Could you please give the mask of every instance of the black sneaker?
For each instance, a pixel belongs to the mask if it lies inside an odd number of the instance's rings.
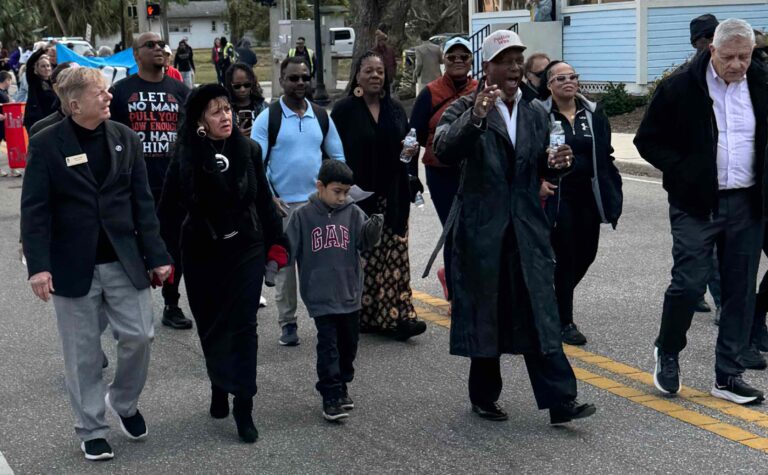
[[[678,354],[670,353],[665,352],[656,347],[654,351],[654,355],[656,363],[654,374],[654,384],[660,391],[666,394],[674,394],[678,392],[681,386],[679,371],[679,367]]]
[[[494,421],[503,421],[508,419],[508,415],[501,406],[496,402],[489,404],[472,404],[472,411],[482,418]]]
[[[708,313],[712,311],[711,307],[708,304],[702,296],[694,305],[694,311],[698,313]]]
[[[764,400],[763,392],[752,387],[744,381],[741,375],[732,375],[722,376],[718,375],[714,386],[711,392],[712,397],[713,396],[739,404],[746,404],[754,402],[759,402]]]
[[[580,403],[575,399],[566,402],[556,407],[550,408],[550,424],[556,425],[566,423],[576,419],[586,418],[596,413],[596,407],[592,404],[584,403]]]
[[[333,422],[346,418],[350,415],[342,408],[338,399],[333,399],[331,400],[323,400],[323,417],[327,420]]]
[[[287,324],[282,327],[282,334],[278,341],[280,345],[285,346],[295,346],[299,345],[299,338],[297,334],[297,324]]]
[[[755,345],[752,344],[745,348],[745,349],[740,356],[743,367],[747,369],[758,370],[763,370],[767,368],[768,364]]]
[[[577,327],[574,323],[570,323],[562,328],[561,332],[562,342],[571,345],[580,346],[586,344],[587,340],[585,336],[579,331]]]
[[[427,327],[425,322],[421,320],[406,318],[398,321],[397,326],[392,335],[393,338],[398,341],[405,341],[412,337],[419,335],[425,332]]]
[[[755,335],[752,336],[752,342],[760,352],[768,352],[768,329],[764,321],[759,327]],[[765,319],[764,315],[762,318]]]
[[[344,394],[340,397],[339,402],[340,407],[344,410],[353,410],[355,406],[354,405],[354,401],[349,397],[348,393],[344,392]]]
[[[105,402],[108,409],[119,419],[121,428],[124,434],[129,438],[133,440],[139,440],[145,438],[148,434],[148,430],[144,419],[138,409],[134,415],[129,417],[124,417],[118,414],[116,410],[113,408],[109,399],[109,394],[107,393],[105,397]]]
[[[81,442],[81,449],[86,459],[93,461],[109,460],[114,458],[113,450],[106,440],[102,438]]]
[[[163,312],[162,323],[164,325],[176,329],[191,329],[193,325],[190,319],[186,318],[182,310],[177,306],[166,305]]]

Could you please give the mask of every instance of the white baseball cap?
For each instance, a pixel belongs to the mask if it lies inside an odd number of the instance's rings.
[[[172,50],[170,46],[167,43],[163,49],[164,53],[171,54],[172,54]]]
[[[462,37],[458,36],[453,38],[452,38],[445,42],[443,50],[444,54],[448,53],[449,50],[455,46],[461,46],[465,48],[471,55],[472,49],[470,42],[466,39]]]
[[[526,49],[520,38],[515,32],[508,30],[499,30],[486,37],[483,43],[483,61],[490,61],[503,51],[510,48],[518,48],[522,50]]]

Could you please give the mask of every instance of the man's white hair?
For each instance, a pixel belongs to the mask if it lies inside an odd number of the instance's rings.
[[[723,45],[723,44],[736,38],[743,38],[749,40],[753,46],[755,43],[755,35],[753,29],[750,24],[743,20],[730,18],[720,23],[717,27],[714,34],[713,43],[714,47],[718,48]]]

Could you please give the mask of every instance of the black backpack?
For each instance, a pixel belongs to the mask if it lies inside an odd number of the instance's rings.
[[[268,146],[264,163],[265,174],[267,172],[271,154],[271,149],[276,143],[278,134],[281,126],[283,115],[282,110],[282,106],[279,100],[269,105],[268,136]],[[323,160],[327,159],[328,157],[324,149],[325,141],[329,128],[329,119],[327,111],[323,108],[311,102],[310,103],[313,111],[319,123],[323,137],[323,141],[321,147],[323,147]],[[273,190],[274,195],[278,196],[276,192]]]

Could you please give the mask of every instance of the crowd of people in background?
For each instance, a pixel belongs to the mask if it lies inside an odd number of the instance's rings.
[[[240,440],[252,444],[259,436],[253,417],[258,346],[257,320],[263,285],[274,286],[281,346],[299,346],[298,301],[300,296],[317,330],[317,384],[325,420],[347,419],[355,404],[350,394],[360,333],[377,333],[400,343],[423,334],[428,326],[418,318],[412,299],[409,247],[411,205],[424,190],[418,171],[421,157],[428,189],[443,229],[424,276],[442,250],[444,266],[436,272],[451,314],[450,353],[469,358],[468,392],[472,411],[484,419],[498,421],[509,418],[501,404],[501,354],[523,354],[538,408],[548,410],[552,425],[594,415],[595,405],[578,401],[576,379],[561,344],[587,344],[574,315],[574,293],[597,256],[602,224],[616,228],[623,208],[622,180],[614,163],[610,123],[602,106],[582,95],[575,66],[528,49],[517,33],[500,29],[484,40],[480,80],[470,75],[475,53],[466,37],[456,36],[437,47],[422,33],[414,75],[419,90],[411,114],[391,95],[397,60],[384,26],[376,31],[375,47],[354,61],[348,93],[327,110],[309,101],[316,70],[316,54],[300,39],[279,67],[281,94],[268,104],[253,69],[257,59],[246,39],[236,45],[217,37],[210,51],[218,82],[194,87],[195,62],[186,38],[180,42],[171,66],[171,49],[156,32],[138,35],[132,46],[139,72],[110,86],[95,70],[56,63],[55,50],[43,45],[27,58],[24,75],[30,148],[21,204],[22,241],[33,291],[40,299],[53,301],[64,352],[65,377],[85,458],[93,461],[113,458],[103,411],[112,410],[128,438],[141,439],[149,432],[137,404],[146,379],[153,330],[150,287],[162,287],[164,326],[197,330],[210,383],[210,416],[220,419],[232,413]],[[680,390],[679,357],[692,316],[716,270],[722,272],[722,298],[716,297],[719,331],[713,396],[741,404],[763,400],[763,393],[743,381],[744,368],[766,368],[760,351],[768,350],[768,273],[757,291],[756,276],[764,230],[761,218],[768,194],[763,178],[768,100],[765,96],[766,64],[753,58],[755,35],[741,19],[719,22],[710,15],[693,20],[690,40],[699,53],[659,86],[634,141],[643,157],[664,172],[664,186],[669,194],[675,261],[655,350],[654,383],[665,394]],[[100,337],[109,323],[119,348],[115,379],[104,391]],[[530,1],[538,16],[550,16],[551,1]],[[181,310],[179,286],[183,278],[192,319]],[[9,73],[0,70],[0,103],[5,100]],[[403,141],[413,128],[417,144]]]

